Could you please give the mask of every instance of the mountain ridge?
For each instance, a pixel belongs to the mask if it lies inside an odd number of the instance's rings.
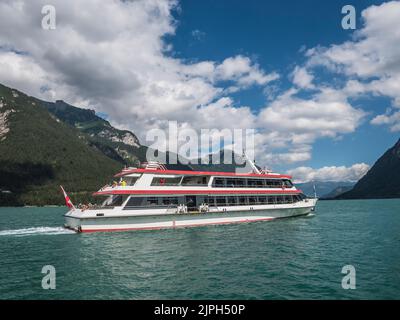
[[[352,187],[355,183],[356,182],[346,181],[310,181],[312,182],[298,183],[296,185],[297,187],[302,190],[305,195],[312,197],[314,196],[314,186],[315,184],[316,193],[317,197],[321,199],[322,198],[327,198],[328,195],[336,189],[342,187]]]
[[[67,103],[61,100],[57,100],[53,102],[42,101],[41,105],[45,108],[58,119],[82,132],[93,147],[99,148],[102,152],[125,165],[137,165],[139,160],[139,156],[141,145],[135,134],[127,130],[119,130],[114,127],[106,120],[96,115],[94,110],[78,108]]]
[[[63,204],[63,199],[59,191],[59,184],[64,185],[71,193],[77,201],[84,200],[92,200],[91,193],[97,189],[100,183],[106,183],[112,175],[122,167],[120,163],[108,157],[101,152],[89,146],[87,141],[78,131],[52,116],[49,112],[40,106],[41,101],[17,90],[0,85],[0,99],[1,103],[0,116],[0,205],[30,205]]]
[[[400,138],[394,146],[388,149],[375,163],[370,169],[355,185],[353,189],[338,196],[334,199],[373,199],[396,198],[400,198]]]

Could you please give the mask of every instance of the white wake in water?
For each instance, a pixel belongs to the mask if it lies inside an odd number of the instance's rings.
[[[70,234],[74,234],[75,232],[71,230],[66,229],[62,227],[31,227],[33,228],[28,228],[9,230],[0,230],[0,236],[18,236],[37,235],[49,235]]]

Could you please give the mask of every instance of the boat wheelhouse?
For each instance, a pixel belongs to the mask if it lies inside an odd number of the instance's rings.
[[[115,176],[120,181],[105,186],[93,195],[106,197],[102,205],[88,208],[73,208],[65,215],[66,221],[66,227],[83,232],[148,229],[169,228],[258,221],[309,214],[315,207],[317,200],[308,198],[291,183],[291,176],[268,172],[260,171],[256,168],[250,173],[168,170],[162,165],[155,163],[148,163],[142,168],[128,168],[123,170]]]

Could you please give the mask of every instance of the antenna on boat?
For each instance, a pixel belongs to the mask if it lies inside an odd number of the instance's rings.
[[[316,189],[314,181],[313,180],[313,185],[314,195],[314,199],[318,198],[317,197]]]
[[[260,170],[257,167],[253,161],[251,160],[250,159],[247,155],[244,149],[243,150],[243,155],[242,155],[245,160],[249,163],[253,171],[254,172],[258,174],[261,174]]]

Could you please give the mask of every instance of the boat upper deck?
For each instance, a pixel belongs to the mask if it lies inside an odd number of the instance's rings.
[[[254,173],[238,173],[234,172],[202,171],[176,170],[172,170],[152,169],[134,168],[132,169],[126,169],[115,175],[115,177],[123,177],[132,174],[156,174],[169,175],[206,176],[212,176],[235,177],[246,177],[261,178],[292,179],[292,176],[275,173],[260,173],[262,174]]]
[[[124,170],[116,176],[121,178],[119,183],[115,181],[110,185],[106,185],[93,195],[102,195],[129,194],[134,195],[151,194],[155,195],[214,194],[294,194],[302,193],[290,181],[291,176],[278,174],[253,173],[241,174],[243,173],[221,172],[189,171],[146,169],[134,169]]]

